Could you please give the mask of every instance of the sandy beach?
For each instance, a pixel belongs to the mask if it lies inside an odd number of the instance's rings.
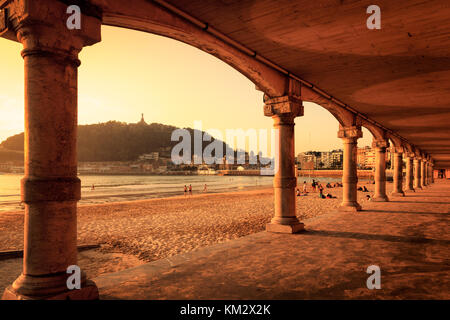
[[[78,212],[78,245],[99,244],[100,248],[79,253],[79,265],[91,277],[132,267],[147,262],[194,250],[198,248],[240,237],[262,231],[273,215],[273,188],[225,193],[184,195],[168,198],[144,200],[93,205],[80,205]],[[341,201],[342,187],[325,189],[324,193],[330,193],[338,197],[334,199],[320,199],[317,193],[310,193],[306,196],[297,197],[297,215],[301,221],[335,210]],[[23,246],[23,212],[9,212],[0,214],[0,251],[11,250],[21,250]],[[0,261],[0,289],[9,284],[20,274],[22,259],[9,259]],[[358,192],[359,201],[363,204],[366,200],[367,193]],[[371,192],[374,186],[364,182],[360,185],[366,185]]]

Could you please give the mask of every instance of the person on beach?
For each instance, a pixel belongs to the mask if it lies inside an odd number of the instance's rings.
[[[93,183],[91,189],[91,190],[95,190],[95,187]]]
[[[187,187],[188,186],[184,185],[184,195],[188,194],[187,193]]]
[[[319,198],[325,199],[326,198],[321,189],[319,189]]]
[[[192,195],[192,187],[190,183],[189,188],[189,194]]]
[[[369,192],[369,190],[365,187],[367,186],[363,186],[363,190],[361,191],[365,192]]]
[[[305,193],[306,195],[307,191],[307,185],[306,181],[304,181],[303,186],[303,193]]]
[[[328,182],[326,186],[326,188],[332,188],[331,184]]]
[[[207,192],[207,184],[204,184],[204,187],[203,192]]]
[[[316,190],[316,183],[314,179],[313,178],[312,185],[312,189],[314,193]]]
[[[331,195],[333,194],[328,193],[326,196],[326,198],[336,198],[338,197]]]
[[[322,184],[319,184],[318,187],[319,191],[322,193],[324,188],[323,188]]]
[[[297,187],[296,192],[296,196],[301,196],[300,191]]]

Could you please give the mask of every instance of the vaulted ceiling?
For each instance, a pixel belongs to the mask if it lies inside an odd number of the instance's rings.
[[[396,132],[432,156],[438,166],[450,168],[450,2],[439,0],[434,1],[412,0],[399,1],[383,0],[375,1],[381,10],[381,30],[369,30],[365,24],[369,15],[365,10],[374,1],[302,0],[224,0],[220,1],[206,0],[171,0],[171,4],[202,21],[294,74],[318,86],[355,109]]]

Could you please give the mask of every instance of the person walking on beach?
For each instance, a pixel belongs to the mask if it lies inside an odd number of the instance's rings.
[[[316,183],[314,179],[313,178],[312,185],[312,189],[314,193],[316,190]]]
[[[192,187],[190,183],[189,188],[189,194],[192,195]]]
[[[307,185],[306,181],[304,181],[303,186],[303,193],[307,193]]]
[[[188,186],[184,185],[184,193],[185,197],[187,193],[187,187]]]

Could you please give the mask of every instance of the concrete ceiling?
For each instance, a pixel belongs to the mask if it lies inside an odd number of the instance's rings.
[[[379,0],[375,3],[381,8],[381,30],[370,30],[366,27],[367,9],[375,1],[317,0],[260,0],[256,1],[244,0],[171,0],[172,4],[209,25],[294,74],[316,85],[357,110],[404,137],[424,151],[430,154],[438,167],[450,167],[450,1],[434,0],[427,1],[419,0]]]

